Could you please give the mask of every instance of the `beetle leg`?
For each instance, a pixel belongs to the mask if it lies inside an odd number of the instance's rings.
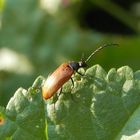
[[[86,76],[85,75],[80,73],[80,72],[77,71],[75,72],[82,76]]]
[[[84,77],[88,77],[86,78],[90,77],[84,74],[86,73],[83,74],[77,71],[75,72],[77,73],[81,76]]]
[[[61,87],[60,90],[59,94],[58,92],[58,97],[61,95],[63,87]]]
[[[57,98],[59,98],[59,97],[63,92],[62,93],[63,87],[62,88],[61,86],[60,91],[57,95]]]
[[[72,83],[73,89],[74,87],[74,82],[72,78],[70,78]]]

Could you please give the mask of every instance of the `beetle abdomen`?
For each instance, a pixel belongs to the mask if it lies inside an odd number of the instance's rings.
[[[74,72],[74,70],[70,67],[68,63],[63,63],[65,64],[62,64],[48,77],[44,84],[42,88],[43,97],[46,99],[48,99],[52,97],[58,90],[59,89],[63,86],[63,84],[69,80]]]

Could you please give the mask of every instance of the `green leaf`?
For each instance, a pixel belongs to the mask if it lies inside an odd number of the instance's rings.
[[[41,86],[42,77],[38,77],[34,83],[32,87],[31,87],[27,90],[20,88],[16,91],[14,95],[10,100],[5,110],[3,109],[0,110],[1,114],[1,116],[3,116],[4,123],[1,125],[0,126],[0,137],[2,140],[6,140],[11,138],[13,140],[32,140],[30,139],[37,140],[45,140],[47,139],[45,117],[44,104],[41,94],[42,96],[40,88]]]
[[[48,127],[49,137],[50,140],[84,140],[88,139],[97,140],[125,140],[132,139],[136,140],[140,139],[139,131],[140,129],[140,122],[139,118],[140,112],[140,84],[139,71],[135,72],[128,66],[123,66],[117,70],[113,67],[107,74],[101,66],[96,65],[84,71],[83,69],[79,69],[81,73],[85,73],[86,74],[82,77],[77,74],[73,77],[75,86],[72,90],[70,81],[65,84],[63,89],[63,93],[59,96],[55,103],[50,100],[46,100],[46,106],[44,109],[44,102],[42,98],[40,89],[43,81],[43,77],[39,76],[28,90],[22,89],[24,88],[19,88],[14,95],[10,100],[6,108],[0,108],[0,138],[3,140],[28,140],[32,139],[37,140],[47,140],[47,131],[46,129],[47,125],[45,121],[45,108],[47,108],[47,117],[49,125]]]
[[[134,73],[130,67],[126,66],[122,67],[117,70],[113,68],[107,73],[105,71],[100,65],[96,65],[86,70],[85,75],[79,79],[79,75],[75,74],[74,79],[75,87],[71,90],[71,85],[69,81],[64,87],[63,91],[67,91],[59,96],[58,100],[55,104],[55,108],[53,103],[47,103],[47,115],[49,120],[50,120],[48,129],[49,133],[49,139],[52,140],[92,140],[128,140],[127,138],[135,139],[134,138],[140,139],[139,131],[140,129],[140,120],[139,116],[140,108],[139,110],[140,100],[140,84],[139,71]]]

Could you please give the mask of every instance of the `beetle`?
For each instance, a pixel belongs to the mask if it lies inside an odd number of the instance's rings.
[[[89,55],[89,57],[84,61],[82,58],[81,61],[77,62],[76,61],[72,61],[68,63],[64,63],[62,64],[49,76],[48,77],[45,81],[42,87],[42,92],[43,96],[46,100],[50,98],[60,89],[62,89],[62,87],[67,81],[71,79],[74,87],[74,83],[71,77],[74,73],[75,72],[76,72],[81,75],[82,75],[82,74],[78,72],[79,68],[83,68],[87,67],[87,63],[91,58],[93,56],[102,49],[109,46],[115,46],[119,44],[106,44],[98,48],[93,52]]]

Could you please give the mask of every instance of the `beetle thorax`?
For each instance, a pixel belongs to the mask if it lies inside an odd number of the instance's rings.
[[[88,65],[83,61],[81,61],[77,62],[73,61],[69,63],[69,65],[73,70],[77,71],[79,68],[86,67]]]

